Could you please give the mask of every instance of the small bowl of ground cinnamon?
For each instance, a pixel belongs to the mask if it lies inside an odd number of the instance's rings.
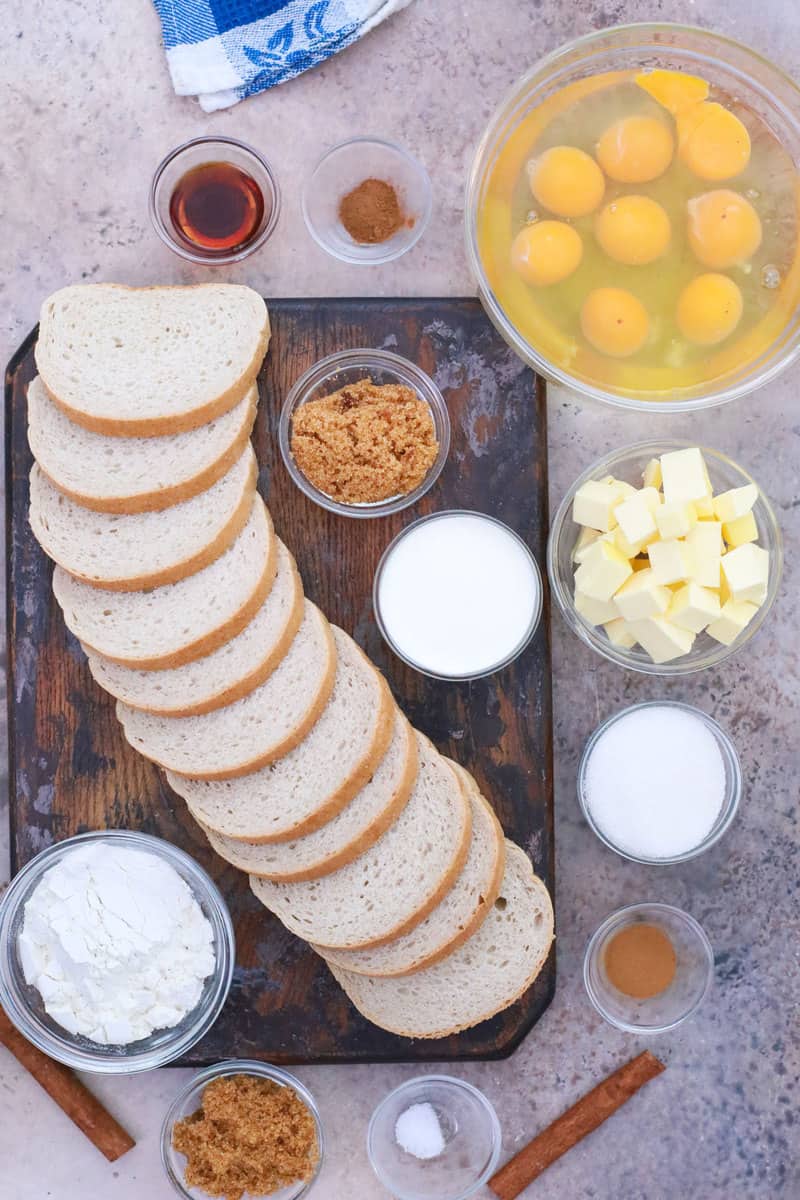
[[[340,260],[365,265],[385,263],[397,258],[416,244],[428,223],[431,211],[431,184],[427,171],[413,156],[396,144],[375,137],[357,137],[333,146],[318,162],[305,186],[302,201],[305,221],[311,235],[323,249]]]
[[[173,1101],[162,1126],[161,1154],[166,1173],[177,1193],[188,1200],[210,1197],[222,1200],[256,1200],[262,1196],[275,1200],[297,1200],[306,1195],[320,1172],[324,1151],[323,1134],[319,1114],[312,1096],[296,1077],[280,1069],[254,1060],[230,1060],[200,1071]]]
[[[360,349],[336,353],[316,363],[294,384],[284,404],[279,425],[279,443],[285,464],[296,485],[315,503],[340,515],[361,518],[386,516],[416,503],[434,484],[446,461],[450,440],[450,422],[444,399],[434,381],[411,361],[384,350]]]

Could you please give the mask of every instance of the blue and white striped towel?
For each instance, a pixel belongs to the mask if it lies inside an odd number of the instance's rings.
[[[154,0],[162,24],[163,38],[174,89],[178,95],[196,95],[203,109],[209,112],[232,105],[245,98],[298,75],[352,43],[391,14],[405,7],[411,0]]]

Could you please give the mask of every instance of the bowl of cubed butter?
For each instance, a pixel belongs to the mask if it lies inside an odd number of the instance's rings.
[[[759,630],[777,595],[782,568],[782,539],[774,511],[759,485],[743,468],[719,452],[687,442],[663,441],[636,444],[608,455],[581,475],[562,501],[553,519],[548,546],[548,570],[553,596],[572,630],[598,653],[628,669],[659,676],[685,675],[717,664],[741,648]]]

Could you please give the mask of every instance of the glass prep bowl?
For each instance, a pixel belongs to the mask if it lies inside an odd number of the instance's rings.
[[[15,1026],[32,1043],[50,1057],[75,1069],[101,1074],[128,1074],[155,1069],[181,1056],[213,1026],[224,1004],[232,981],[235,956],[234,932],[227,905],[212,879],[188,854],[162,839],[134,831],[110,830],[81,834],[52,845],[30,860],[15,876],[0,903],[0,1002]],[[149,1037],[124,1045],[103,1045],[67,1031],[46,1014],[40,993],[26,982],[17,948],[17,939],[23,923],[25,905],[46,872],[78,846],[96,842],[135,849],[158,856],[174,869],[189,887],[213,930],[215,968],[205,982],[199,1003],[174,1027],[154,1031]]]
[[[661,68],[678,70],[702,76],[741,101],[771,129],[797,166],[800,162],[800,89],[788,75],[746,46],[701,28],[663,23],[641,23],[601,30],[568,43],[544,58],[511,89],[492,118],[476,150],[466,187],[465,226],[467,257],[487,314],[503,337],[525,361],[543,375],[572,388],[585,397],[629,409],[668,411],[692,410],[720,404],[746,394],[770,381],[800,356],[800,305],[789,304],[784,323],[765,350],[757,357],[713,379],[678,391],[673,386],[658,392],[615,390],[598,384],[550,358],[517,328],[493,288],[490,269],[482,258],[479,243],[479,227],[493,169],[502,150],[536,108],[567,85],[606,71]]]
[[[578,478],[563,498],[552,521],[547,550],[547,565],[552,594],[566,621],[578,637],[603,657],[626,668],[647,674],[667,677],[689,674],[717,665],[739,650],[754,636],[768,615],[779,590],[783,559],[781,532],[773,509],[760,487],[753,511],[759,533],[758,542],[770,555],[770,576],[766,600],[738,638],[729,647],[717,642],[704,632],[698,635],[689,653],[670,662],[656,664],[639,645],[629,649],[612,645],[602,626],[592,626],[577,610],[574,603],[574,567],[572,555],[579,528],[572,519],[572,507],[575,494],[584,483],[611,475],[637,486],[641,486],[641,475],[648,461],[665,453],[697,445],[688,441],[664,440],[640,443],[619,450],[598,461]],[[757,483],[743,468],[718,451],[702,447],[714,493]]]

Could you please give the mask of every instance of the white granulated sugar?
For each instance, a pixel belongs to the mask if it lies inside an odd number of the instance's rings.
[[[18,948],[26,981],[39,991],[49,1016],[68,1032],[102,1044],[127,1044],[149,1036],[154,1030],[173,1027],[199,1003],[204,981],[214,970],[213,932],[190,888],[170,864],[150,852],[95,842],[74,849],[45,873],[25,906]]]
[[[401,1148],[418,1159],[431,1159],[439,1156],[445,1148],[445,1141],[436,1111],[430,1103],[424,1102],[411,1105],[397,1118],[395,1129],[395,1138]]]
[[[726,792],[726,775],[723,757],[714,735],[699,717],[677,708],[656,706],[632,711],[614,722],[599,738],[590,755],[585,774],[585,801],[593,820],[607,839],[624,851],[640,858],[669,858],[693,850],[710,832],[721,810]]]

